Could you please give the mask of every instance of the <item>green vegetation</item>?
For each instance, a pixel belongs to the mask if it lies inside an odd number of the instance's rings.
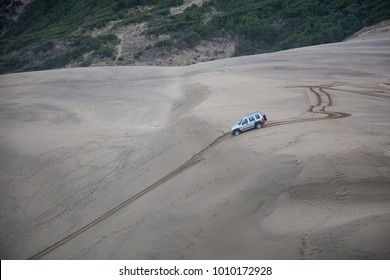
[[[105,27],[109,21],[115,21],[115,27],[126,26],[135,23],[148,22],[148,29],[144,34],[156,38],[164,34],[166,39],[145,47],[144,51],[151,51],[155,48],[163,48],[164,52],[174,48],[178,49],[195,46],[201,40],[206,40],[218,37],[227,38],[236,41],[235,56],[261,53],[311,45],[340,41],[362,28],[390,18],[390,2],[386,0],[250,0],[209,0],[201,7],[193,6],[188,8],[182,13],[170,17],[169,8],[183,4],[183,0],[35,0],[29,5],[16,23],[3,16],[0,20],[3,32],[0,38],[0,74],[19,71],[59,68],[73,62],[81,66],[87,66],[100,59],[111,60],[115,59],[115,46],[120,42],[114,33],[102,36],[92,36],[90,31]],[[133,54],[133,59],[141,59],[145,53],[139,51]],[[19,2],[15,0],[14,11]]]
[[[227,36],[237,41],[235,56],[253,54],[319,44],[334,42],[342,40],[356,32],[362,28],[390,18],[390,2],[386,0],[331,0],[327,1],[311,0],[217,0],[208,2],[201,7],[190,7],[184,13],[168,18],[164,25],[160,25],[149,31],[153,34],[164,33],[170,33],[179,45],[193,45],[200,39],[205,39],[218,36],[223,37]],[[205,21],[205,15],[214,13],[210,21]]]
[[[92,52],[91,56],[95,59],[115,59],[114,47],[119,41],[116,35],[112,34],[96,37],[84,34],[89,31],[103,27],[110,21],[123,20],[126,24],[148,20],[156,13],[167,17],[169,6],[182,4],[184,0],[85,0],[81,1],[75,0],[35,0],[30,5],[17,23],[11,22],[1,18],[2,28],[8,31],[0,39],[0,74],[18,71],[40,70],[45,69],[60,68],[72,62],[81,61],[84,54]],[[140,14],[140,7],[151,6],[154,7]],[[92,62],[90,58],[80,66],[87,66]],[[34,61],[41,61],[43,56],[45,56],[44,62],[37,65]],[[62,45],[58,50],[54,50],[54,45]]]
[[[215,20],[213,20],[207,24],[205,22],[206,16],[210,14],[215,8],[215,4],[213,0],[205,3],[201,8],[194,5],[186,9],[183,13],[166,18],[163,22],[155,22],[151,27],[148,33],[151,34],[170,34],[175,44],[176,47],[184,47],[191,46],[198,42],[201,39],[206,39],[218,34],[220,27],[214,24]],[[165,45],[169,45],[166,42]]]
[[[16,25],[9,25],[9,31],[10,35],[27,36],[32,36],[40,38],[47,38],[45,37],[56,38],[66,36],[71,32],[78,30],[79,28],[90,29],[103,27],[109,21],[119,20],[131,17],[129,10],[136,7],[149,6],[154,6],[153,13],[171,6],[183,4],[183,0],[90,0],[35,0],[26,11],[21,21]],[[132,16],[137,16],[134,12]]]
[[[139,51],[135,53],[134,52],[133,57],[134,59],[138,59],[142,56],[143,52],[144,51]]]

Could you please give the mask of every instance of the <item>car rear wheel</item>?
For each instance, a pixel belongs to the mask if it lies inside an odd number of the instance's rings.
[[[259,121],[259,123],[256,123],[255,128],[258,129],[262,127],[262,125]]]
[[[241,131],[237,129],[238,130],[236,130],[232,133],[236,136],[238,136],[241,132]]]

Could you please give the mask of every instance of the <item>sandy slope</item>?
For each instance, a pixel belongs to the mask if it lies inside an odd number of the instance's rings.
[[[119,67],[70,69],[0,76],[0,231],[2,259],[46,258],[51,259],[371,259],[390,259],[390,37],[303,48],[271,54],[217,61],[180,68],[146,67]],[[236,137],[226,134],[230,125],[236,122],[245,114],[260,109],[270,120],[265,128],[248,132]]]

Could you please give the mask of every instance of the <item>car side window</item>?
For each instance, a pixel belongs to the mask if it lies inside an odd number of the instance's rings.
[[[256,119],[260,119],[260,117],[257,113],[255,116]]]
[[[248,124],[248,120],[247,119],[243,119],[245,120],[242,122],[242,125],[244,125]]]
[[[255,120],[253,116],[250,116],[249,119],[250,122],[253,122]]]

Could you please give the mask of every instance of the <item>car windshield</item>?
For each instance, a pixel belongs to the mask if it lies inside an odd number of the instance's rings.
[[[242,125],[243,120],[242,118],[238,124],[241,125]]]

